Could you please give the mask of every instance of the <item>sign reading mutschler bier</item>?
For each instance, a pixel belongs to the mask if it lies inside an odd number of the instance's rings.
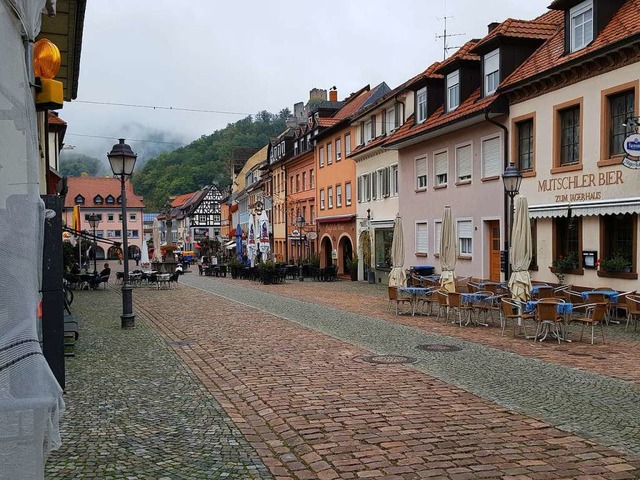
[[[555,194],[555,202],[569,202],[599,200],[603,198],[601,188],[624,184],[623,175],[622,170],[611,170],[611,171],[562,176],[540,180],[538,182],[538,192],[563,192]],[[587,189],[586,191],[574,192],[569,192],[578,189]]]
[[[636,133],[632,134],[625,138],[623,145],[624,150],[629,155],[624,157],[622,164],[627,167],[633,169],[640,169],[640,134]]]

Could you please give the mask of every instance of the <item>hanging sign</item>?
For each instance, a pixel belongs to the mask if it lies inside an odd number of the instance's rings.
[[[627,167],[633,169],[640,169],[640,134],[634,133],[625,138],[623,143],[623,147],[627,155],[623,159],[622,164]]]

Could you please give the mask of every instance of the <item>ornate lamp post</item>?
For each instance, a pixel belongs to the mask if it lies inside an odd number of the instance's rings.
[[[304,281],[302,261],[302,230],[306,224],[306,220],[302,215],[298,215],[296,219],[296,226],[298,227],[299,237],[299,281]]]
[[[510,200],[509,211],[508,236],[508,240],[506,252],[506,258],[505,273],[506,279],[508,282],[510,275],[510,270],[509,253],[511,245],[511,241],[514,210],[514,197],[518,195],[520,186],[522,179],[522,174],[512,161],[502,175],[504,185],[504,189]]]
[[[125,139],[119,139],[119,143],[113,146],[111,152],[107,154],[114,176],[120,177],[121,185],[122,228],[123,242],[124,270],[124,275],[122,288],[123,308],[123,312],[121,316],[121,328],[134,328],[135,316],[132,312],[132,288],[129,283],[128,246],[127,216],[125,183],[126,179],[132,175],[137,157],[132,151],[129,145],[125,144]]]
[[[97,251],[96,228],[100,222],[100,216],[94,213],[93,213],[88,216],[88,221],[93,230],[93,242],[94,240],[93,249],[94,276],[97,272],[96,257]]]

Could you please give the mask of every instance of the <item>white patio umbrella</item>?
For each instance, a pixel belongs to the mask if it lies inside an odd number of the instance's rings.
[[[257,250],[255,228],[255,215],[251,214],[250,218],[248,231],[247,238],[247,255],[250,260],[252,268],[255,265],[255,259],[257,254]]]
[[[455,292],[455,270],[457,259],[457,244],[455,226],[452,219],[451,208],[445,205],[441,227],[440,246],[440,255],[441,273],[440,286],[448,291]]]
[[[401,218],[398,214],[395,219],[392,244],[391,248],[392,262],[392,268],[389,275],[389,286],[404,286],[406,282],[406,275],[404,269],[404,259],[405,255],[404,250],[404,243],[402,222]]]
[[[159,223],[156,217],[155,219],[154,217],[153,224],[152,234],[154,246],[154,251],[153,260],[157,262],[161,262],[162,258],[160,246],[160,234]]]
[[[528,203],[526,197],[522,196],[515,197],[515,210],[511,234],[511,245],[509,256],[512,272],[508,285],[513,298],[518,298],[524,301],[529,300],[531,295],[531,280],[529,270],[528,271],[532,258],[532,239],[530,221],[528,211]]]
[[[140,259],[141,264],[144,265],[149,263],[149,255],[147,241],[143,239],[142,243]]]
[[[269,221],[267,213],[264,209],[259,218],[259,249],[262,254],[263,261],[268,258],[268,254],[270,250],[269,237]]]

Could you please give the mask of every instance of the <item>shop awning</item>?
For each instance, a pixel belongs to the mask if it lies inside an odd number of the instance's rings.
[[[631,213],[640,213],[640,197],[631,198],[591,201],[575,203],[563,203],[540,205],[534,205],[529,207],[529,214],[531,218],[541,218],[564,217],[568,216],[569,208],[572,216],[586,216],[613,215]]]

